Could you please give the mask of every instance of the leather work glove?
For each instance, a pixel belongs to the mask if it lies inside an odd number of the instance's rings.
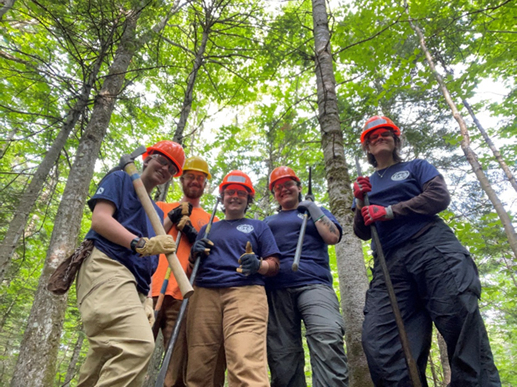
[[[140,238],[140,239],[135,248],[135,250],[141,257],[162,254],[170,254],[176,252],[176,245],[171,235],[160,235],[150,238]]]
[[[190,244],[194,244],[196,240],[198,234],[197,230],[193,227],[188,217],[184,216],[180,221],[177,226],[177,227],[188,240]]]
[[[363,217],[366,226],[370,225],[377,221],[385,221],[390,220],[394,218],[394,215],[391,206],[385,207],[377,205],[371,205],[369,206],[365,206],[361,209],[361,213]]]
[[[372,190],[372,186],[370,182],[368,177],[359,176],[356,180],[353,185],[354,197],[358,200],[362,201],[364,200],[364,196]]]
[[[193,266],[198,256],[202,259],[209,255],[211,249],[214,245],[214,243],[208,239],[207,238],[203,238],[198,240],[193,244],[189,258],[189,261]]]
[[[179,206],[175,208],[168,213],[168,216],[173,225],[175,225],[179,223],[183,216],[187,217],[191,215],[193,207],[191,203],[186,202],[182,202]]]
[[[246,252],[239,258],[238,263],[241,264],[240,267],[236,268],[236,271],[245,275],[251,275],[257,273],[261,265],[262,259],[259,259],[253,252],[251,243],[248,241],[246,245]]]
[[[151,297],[147,297],[144,303],[144,309],[149,322],[150,326],[153,327],[155,321],[153,304],[153,300]]]
[[[309,213],[314,222],[315,222],[320,219],[324,216],[324,214],[320,207],[319,207],[313,202],[309,200],[306,200],[299,203],[297,210],[302,213],[307,210]]]

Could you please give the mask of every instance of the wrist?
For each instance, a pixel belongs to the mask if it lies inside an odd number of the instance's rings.
[[[259,274],[263,275],[267,273],[269,269],[269,264],[268,262],[261,259],[260,265],[258,271]]]

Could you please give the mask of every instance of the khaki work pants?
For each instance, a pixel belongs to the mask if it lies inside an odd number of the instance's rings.
[[[210,387],[218,368],[218,356],[223,345],[227,360],[228,380],[229,387],[265,387],[270,385],[267,370],[266,337],[268,314],[268,307],[264,286],[253,285],[249,286],[225,288],[207,288],[195,287],[195,291],[190,300],[187,331],[188,348],[187,385],[191,387]]]
[[[77,299],[84,327],[90,346],[85,362],[81,368],[78,386],[83,387],[91,386],[102,387],[141,387],[143,383],[149,361],[154,349],[153,335],[144,308],[145,296],[137,292],[135,278],[127,268],[94,248],[91,255],[83,262],[77,278]]]

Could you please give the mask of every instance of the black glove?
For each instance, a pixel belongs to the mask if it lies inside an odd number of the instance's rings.
[[[213,242],[206,238],[205,238],[198,240],[193,244],[189,258],[189,262],[193,265],[194,265],[196,260],[199,255],[202,259],[209,255],[210,252],[212,247],[214,246]]]
[[[324,216],[324,214],[320,207],[319,207],[313,202],[308,200],[300,202],[297,208],[299,212],[303,213],[304,211],[308,211],[310,215],[314,222],[315,222],[320,219]]]
[[[198,234],[197,230],[193,227],[190,221],[184,224],[181,231],[183,235],[187,238],[190,244],[194,244],[196,240]]]
[[[193,207],[191,203],[183,202],[179,204],[179,206],[175,208],[168,213],[168,216],[173,225],[175,225],[180,221],[183,216],[190,216],[192,212]]]
[[[247,275],[252,275],[258,272],[259,269],[261,265],[261,259],[258,258],[255,254],[251,253],[246,253],[248,254],[244,254],[240,257],[239,262],[241,265],[242,270],[242,274]]]

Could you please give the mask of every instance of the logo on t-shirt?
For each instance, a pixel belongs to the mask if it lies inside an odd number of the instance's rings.
[[[305,214],[299,213],[296,215],[301,219],[303,219],[304,215]]]
[[[244,224],[237,226],[236,229],[241,232],[248,234],[252,232],[253,232],[254,229],[252,225],[247,224]]]
[[[401,181],[406,179],[409,177],[410,173],[409,171],[399,171],[392,175],[391,180],[396,181]]]
[[[102,187],[101,187],[97,190],[96,194],[99,195],[103,193],[104,192],[104,188]]]

